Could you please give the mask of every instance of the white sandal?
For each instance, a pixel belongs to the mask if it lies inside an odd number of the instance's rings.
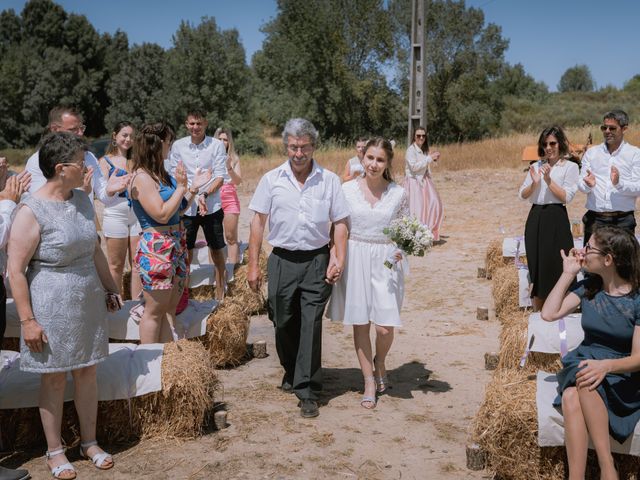
[[[52,476],[57,479],[71,480],[75,479],[77,475],[75,469],[71,463],[67,462],[58,466],[51,468],[48,462],[51,458],[58,455],[65,454],[65,450],[63,446],[53,451],[46,451],[45,455],[47,467],[50,471]],[[62,477],[61,474],[66,471],[73,472],[73,477]]]
[[[113,459],[112,455],[106,452],[98,453],[90,457],[85,452],[92,446],[97,446],[98,442],[94,440],[90,442],[85,443],[81,443],[80,448],[80,456],[86,459],[90,459],[96,467],[101,470],[106,470],[111,469],[114,465]],[[109,459],[112,462],[107,466],[103,466]]]

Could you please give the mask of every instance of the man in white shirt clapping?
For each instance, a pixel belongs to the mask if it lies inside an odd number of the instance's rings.
[[[624,134],[628,127],[629,121],[628,115],[623,110],[612,110],[604,115],[603,123],[600,127],[605,142],[587,150],[581,162],[581,172],[577,187],[587,195],[586,207],[587,211],[583,218],[584,228],[584,244],[586,245],[596,225],[616,225],[634,234],[636,225],[634,214],[636,198],[640,193],[640,149],[624,141]]]
[[[258,262],[267,217],[269,221],[268,241],[274,248],[268,260],[268,314],[275,327],[276,347],[284,375],[281,386],[283,391],[294,391],[299,400],[300,414],[307,419],[319,415],[317,400],[322,387],[321,352],[322,317],[333,283],[339,279],[344,269],[348,231],[347,221],[350,212],[337,175],[323,168],[314,161],[313,154],[318,142],[318,132],[308,120],[297,118],[288,121],[283,132],[284,145],[287,150],[288,160],[277,168],[268,172],[261,178],[249,206],[255,213],[250,229],[248,279],[251,288],[259,290],[261,278]],[[333,249],[329,249],[333,224]]]

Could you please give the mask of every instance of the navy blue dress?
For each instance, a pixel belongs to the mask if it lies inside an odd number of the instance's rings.
[[[585,336],[583,342],[575,349],[569,352],[562,360],[563,368],[557,375],[559,385],[558,390],[559,394],[554,401],[554,406],[560,406],[562,392],[567,388],[575,385],[575,379],[579,363],[586,359],[618,359],[631,355],[632,339],[635,327],[640,325],[640,294],[620,296],[611,296],[600,290],[590,301],[585,295],[584,283],[582,281],[573,292],[581,298],[582,318],[581,322]],[[607,374],[597,389],[608,411],[610,436],[622,444],[633,432],[640,418],[640,372],[620,374]]]

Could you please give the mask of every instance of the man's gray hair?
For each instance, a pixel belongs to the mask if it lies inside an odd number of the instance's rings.
[[[620,127],[624,127],[629,125],[629,118],[626,112],[622,110],[616,109],[617,110],[612,110],[608,112],[604,115],[603,119],[610,119],[614,120],[618,123]]]
[[[302,118],[294,118],[287,121],[283,131],[283,142],[286,148],[288,145],[289,136],[297,137],[308,136],[311,140],[312,145],[316,148],[319,138],[319,134],[317,130],[311,122]]]

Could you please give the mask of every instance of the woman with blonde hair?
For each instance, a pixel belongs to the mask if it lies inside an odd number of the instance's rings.
[[[227,262],[233,265],[239,263],[238,227],[240,211],[240,204],[237,192],[237,187],[242,181],[240,163],[239,157],[235,151],[233,137],[230,129],[220,127],[214,132],[214,137],[222,141],[225,147],[227,153],[226,164],[227,173],[224,178],[224,183],[220,189],[221,203],[224,214],[223,224],[225,239],[227,246]]]

